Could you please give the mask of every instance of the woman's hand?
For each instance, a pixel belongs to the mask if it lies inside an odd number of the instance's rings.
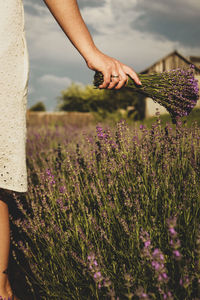
[[[133,69],[123,64],[119,61],[104,54],[96,47],[89,31],[82,17],[76,0],[67,0],[69,1],[61,0],[44,0],[44,1],[62,29],[73,44],[85,60],[88,67],[93,70],[102,72],[104,76],[104,80],[103,84],[99,86],[99,88],[118,89],[125,85],[128,79],[128,75],[139,85],[141,84],[137,75]]]
[[[104,76],[104,81],[99,87],[99,88],[118,89],[122,88],[127,82],[128,78],[127,74],[128,75],[134,80],[136,84],[141,85],[141,83],[136,73],[133,69],[117,60],[104,54],[98,50],[96,50],[95,53],[91,54],[86,62],[87,66],[92,70],[96,71],[100,71]]]

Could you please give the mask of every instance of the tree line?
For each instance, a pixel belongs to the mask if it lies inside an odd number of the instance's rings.
[[[135,94],[131,91],[127,89],[123,88],[119,90],[97,89],[90,85],[83,86],[82,84],[72,83],[68,88],[62,91],[60,96],[57,98],[58,102],[57,101],[56,111],[65,111],[88,112],[96,112],[103,111],[111,113],[115,112],[120,109],[126,109],[129,107],[130,112],[132,112],[135,120],[144,118],[145,102],[143,96]],[[45,106],[40,102],[39,102],[29,109],[33,111],[45,110]]]

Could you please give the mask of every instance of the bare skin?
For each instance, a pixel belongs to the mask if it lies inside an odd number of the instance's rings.
[[[10,231],[9,216],[8,205],[2,201],[0,199],[0,259],[0,296],[7,299],[12,295],[12,292],[10,284],[8,279],[8,275],[3,273],[2,273],[8,266],[9,255],[10,241]]]
[[[76,0],[44,0],[52,14],[66,35],[70,40],[76,49],[77,49],[84,59],[88,67],[92,70],[102,72],[104,76],[104,83],[98,88],[119,89],[126,84],[129,75],[139,86],[141,83],[137,75],[133,69],[114,58],[110,57],[103,53],[96,47],[84,21],[82,17]],[[7,299],[11,296],[12,292],[10,284],[8,279],[8,275],[1,272],[7,269],[9,257],[10,236],[9,214],[8,207],[0,198],[0,296]],[[111,75],[116,75],[120,77],[111,79]],[[17,300],[16,296],[14,299]]]
[[[76,0],[44,0],[44,1],[62,29],[67,36],[85,60],[88,67],[92,70],[96,70],[102,72],[104,76],[104,80],[103,84],[98,87],[103,88],[113,89],[111,88],[119,89],[126,84],[128,78],[127,76],[128,74],[139,86],[141,83],[137,75],[133,69],[117,60],[104,54],[96,47],[90,34],[82,17]],[[111,82],[111,75],[119,75],[119,78],[112,78]]]

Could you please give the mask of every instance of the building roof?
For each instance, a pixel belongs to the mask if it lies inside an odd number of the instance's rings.
[[[194,65],[194,68],[197,73],[200,73],[200,68],[193,62],[197,62],[199,58],[199,62],[200,61],[200,57],[198,57],[190,56],[190,59],[187,58],[182,55],[176,50],[174,50],[174,51],[170,53],[153,64],[141,72],[139,73],[143,74],[148,73],[149,70],[154,68],[159,62],[160,64],[160,62],[165,60],[171,56],[176,56],[180,58],[182,60],[187,64],[189,65],[192,64]]]

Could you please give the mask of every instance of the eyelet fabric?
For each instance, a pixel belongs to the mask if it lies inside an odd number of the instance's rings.
[[[20,192],[27,192],[27,187],[26,145],[27,134],[26,121],[27,99],[29,71],[29,61],[24,26],[24,10],[22,0],[0,0],[0,188]]]

